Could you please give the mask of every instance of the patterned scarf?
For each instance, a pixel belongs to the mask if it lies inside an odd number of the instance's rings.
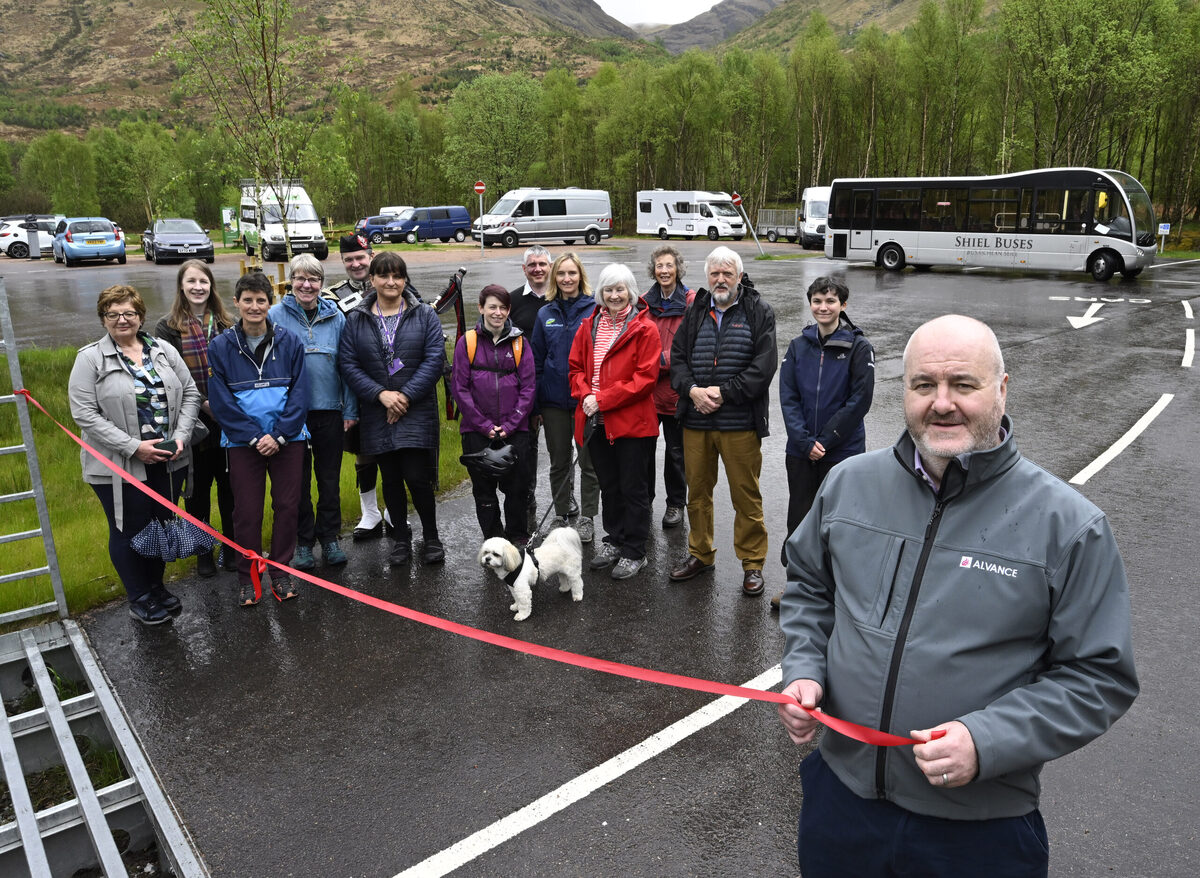
[[[208,332],[194,315],[190,315],[187,325],[181,332],[181,356],[188,367],[203,400],[208,398],[207,386],[209,373],[208,344],[216,328],[213,316],[208,314]]]

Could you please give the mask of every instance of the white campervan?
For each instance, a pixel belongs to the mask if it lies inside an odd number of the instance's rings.
[[[608,191],[571,188],[552,189],[523,188],[509,191],[472,225],[472,237],[489,245],[499,243],[508,248],[531,241],[560,240],[569,245],[581,237],[587,245],[594,245],[613,235],[610,198]]]
[[[825,241],[826,223],[831,192],[831,186],[809,187],[803,190],[800,211],[800,230],[798,235],[802,248],[823,248]]]
[[[276,186],[266,184],[260,181],[245,179],[241,181],[241,198],[239,212],[241,234],[246,254],[251,256],[258,249],[263,259],[287,259],[287,244],[289,237],[293,255],[308,252],[322,260],[327,259],[329,248],[319,218],[310,198],[299,180],[283,180]]]
[[[656,189],[637,192],[637,234],[655,235],[664,240],[673,236],[689,238],[706,237],[711,241],[727,236],[740,241],[746,233],[744,220],[727,193],[695,190],[668,190]]]

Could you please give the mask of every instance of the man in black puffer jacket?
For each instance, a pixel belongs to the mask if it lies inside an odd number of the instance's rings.
[[[775,316],[743,271],[741,256],[727,247],[717,247],[705,261],[710,290],[699,290],[671,344],[671,385],[680,396],[677,413],[683,425],[685,470],[688,486],[689,556],[670,572],[671,581],[686,581],[714,567],[715,557],[713,542],[713,499],[718,459],[723,464],[735,510],[734,544],[744,572],[742,588],[746,596],[760,596],[764,589],[762,570],[768,550],[759,479],[761,468],[761,439],[768,435],[769,386],[777,368]]]

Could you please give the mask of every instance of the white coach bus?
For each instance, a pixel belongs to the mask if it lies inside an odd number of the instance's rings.
[[[1155,212],[1145,188],[1135,179],[1122,171],[1074,167],[1035,170],[988,177],[884,178],[838,179],[833,181],[824,250],[829,258],[868,261],[897,272],[909,264],[920,271],[934,265],[981,266],[998,268],[1089,271],[1096,281],[1107,281],[1117,270],[1130,279],[1154,262],[1156,225]]]

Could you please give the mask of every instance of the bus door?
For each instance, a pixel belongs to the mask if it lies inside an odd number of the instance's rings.
[[[873,249],[873,220],[875,191],[871,189],[855,189],[853,193],[850,226],[850,239],[849,246],[851,250],[869,251]]]

